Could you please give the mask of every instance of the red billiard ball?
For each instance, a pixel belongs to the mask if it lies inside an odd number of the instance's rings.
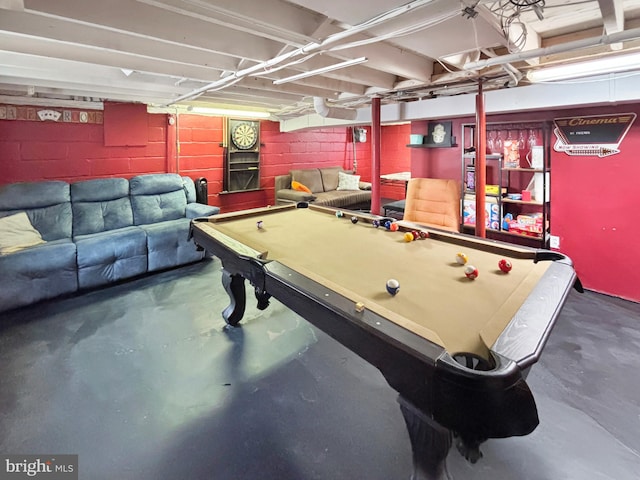
[[[429,236],[428,232],[424,231],[418,231],[420,239],[425,239],[429,237]]]
[[[389,228],[391,232],[392,231],[394,232],[399,230],[399,226],[398,224],[394,222],[393,224],[392,222]]]
[[[500,270],[505,273],[509,273],[512,268],[512,263],[505,259],[501,259],[498,264]]]
[[[465,273],[466,277],[473,280],[473,279],[477,278],[479,273],[477,268],[471,265],[468,265],[465,269]]]

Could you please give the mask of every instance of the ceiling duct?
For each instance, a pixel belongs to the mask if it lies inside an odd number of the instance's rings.
[[[357,116],[357,111],[352,109],[333,107],[328,106],[324,98],[318,97],[314,97],[314,106],[316,113],[325,118],[331,118],[347,120],[355,120]]]

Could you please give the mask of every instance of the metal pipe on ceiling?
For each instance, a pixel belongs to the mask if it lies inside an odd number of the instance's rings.
[[[621,42],[640,38],[640,28],[636,28],[607,35],[572,41],[557,45],[530,50],[513,54],[509,54],[483,60],[468,63],[463,66],[464,70],[478,70],[487,67],[525,60],[567,52],[595,46],[605,45],[609,45]]]
[[[261,71],[265,71],[297,56],[312,53],[320,53],[329,45],[360,32],[383,23],[411,11],[429,4],[437,0],[416,0],[407,4],[384,13],[372,19],[338,33],[331,35],[321,42],[310,43],[302,47],[287,53],[275,57],[271,59],[257,64],[251,67],[238,71],[228,76],[180,96],[163,106],[166,107],[182,101],[191,99],[200,95],[209,90],[220,87],[223,88],[229,83],[257,72]]]

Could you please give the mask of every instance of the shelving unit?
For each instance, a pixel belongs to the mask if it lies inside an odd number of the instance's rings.
[[[486,194],[487,237],[515,243],[544,248],[548,247],[548,234],[550,226],[550,209],[549,192],[550,172],[549,167],[550,149],[550,125],[545,122],[487,123],[488,147],[493,146],[493,152],[485,154],[487,173],[487,185],[497,185],[497,194]],[[461,140],[463,148],[461,172],[464,186],[461,201],[463,210],[461,230],[470,233],[475,232],[475,149],[475,128],[474,124],[462,124]],[[520,166],[505,166],[504,154],[497,152],[503,150],[503,140],[518,140],[519,161],[512,157],[510,163],[518,161]],[[537,150],[542,147],[542,168],[533,168],[528,166],[526,157],[532,149],[533,144]],[[510,194],[520,194],[523,189],[534,186],[531,200],[513,199],[506,196]],[[532,225],[514,222],[510,224],[504,218],[509,215],[515,220],[529,220]]]
[[[240,192],[260,189],[260,126],[259,121],[235,119],[228,119],[227,132],[227,147],[224,177],[224,192]]]

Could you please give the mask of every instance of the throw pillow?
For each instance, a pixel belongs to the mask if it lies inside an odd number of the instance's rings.
[[[343,172],[338,172],[339,180],[337,189],[338,191],[345,190],[359,190],[359,186],[360,176],[356,175],[347,174]]]
[[[291,182],[292,189],[297,190],[295,191],[300,191],[308,193],[312,193],[310,189],[304,185],[294,180],[294,181]]]
[[[20,213],[0,218],[0,255],[12,253],[31,246],[46,243],[42,238],[39,232],[34,228],[25,212]]]

